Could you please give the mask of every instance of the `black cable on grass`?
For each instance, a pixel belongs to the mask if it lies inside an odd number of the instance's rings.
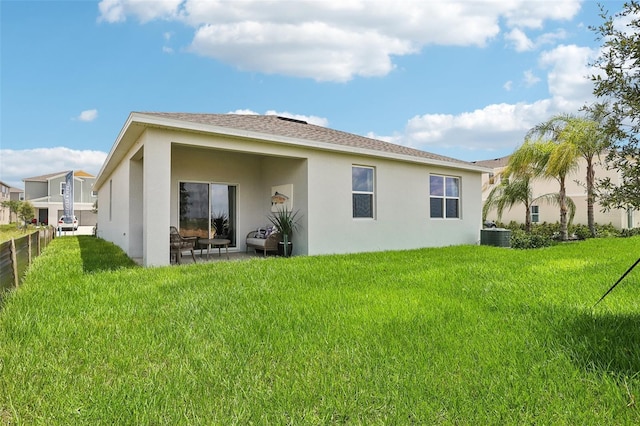
[[[613,285],[593,306],[592,309],[599,303],[628,275],[640,262],[640,257]]]

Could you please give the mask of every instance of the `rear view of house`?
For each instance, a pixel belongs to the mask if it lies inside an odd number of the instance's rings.
[[[280,206],[299,212],[300,226],[294,237],[294,255],[309,255],[407,249],[423,247],[478,243],[481,224],[481,175],[486,169],[474,164],[414,149],[277,116],[218,114],[134,113],[130,114],[95,182],[99,200],[98,235],[122,247],[129,256],[141,259],[145,266],[169,264],[169,226],[176,226],[183,232],[198,232],[210,237],[216,220],[226,222],[225,235],[230,241],[229,250],[245,251],[247,232],[268,224],[268,215]]]

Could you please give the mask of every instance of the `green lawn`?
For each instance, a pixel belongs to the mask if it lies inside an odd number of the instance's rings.
[[[13,424],[385,424],[640,424],[640,413],[635,401],[640,395],[640,268],[629,275],[595,310],[592,305],[640,255],[640,238],[597,239],[528,251],[476,246],[351,255],[260,259],[146,269],[134,266],[117,248],[92,236],[57,238],[35,262],[22,288],[7,297],[0,313],[0,424]]]
[[[34,232],[38,228],[33,225],[29,225],[26,227],[21,227],[13,223],[11,224],[6,224],[0,225],[0,243],[6,241],[23,237],[30,233]]]

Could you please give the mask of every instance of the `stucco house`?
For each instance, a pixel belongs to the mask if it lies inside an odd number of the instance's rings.
[[[144,266],[166,265],[170,262],[169,227],[174,226],[187,233],[196,221],[209,228],[216,218],[225,218],[231,250],[244,251],[247,232],[268,224],[268,215],[281,204],[300,213],[299,231],[294,235],[294,256],[389,250],[478,243],[481,225],[481,177],[487,169],[474,164],[410,148],[314,125],[298,120],[270,115],[151,113],[134,112],[129,115],[97,177],[94,187],[98,194],[99,206],[97,235],[118,245],[132,258],[139,258]]]
[[[9,185],[1,181],[0,182],[0,224],[8,224],[17,220],[16,215],[11,213],[9,208],[2,205],[5,202],[16,200],[18,201],[17,194],[22,191]]]
[[[55,226],[63,213],[63,197],[65,186],[65,177],[70,171],[60,172],[22,179],[25,185],[24,196],[26,201],[30,201],[36,210],[36,218],[38,222]],[[92,190],[96,177],[82,170],[74,171],[74,212],[80,226],[92,226],[96,224],[97,216],[94,211],[94,204],[97,199],[97,194]]]
[[[587,199],[585,183],[586,179],[586,160],[580,157],[577,169],[566,178],[566,186],[567,196],[571,198],[576,206],[576,212],[572,223],[587,225]],[[632,209],[628,210],[613,209],[603,213],[601,206],[597,202],[594,206],[594,219],[597,224],[611,224],[618,229],[640,227],[640,214]],[[508,163],[510,156],[506,156],[474,163],[491,169],[489,173],[484,173],[482,179],[482,199],[484,203],[492,189],[501,183],[502,174]],[[560,214],[558,206],[541,201],[532,205],[531,214],[532,223],[555,223],[560,221]],[[532,186],[534,199],[544,194],[555,193],[560,189],[557,180],[539,178],[534,180]],[[501,222],[506,223],[513,221],[524,224],[525,206],[516,204],[512,209],[503,212]],[[609,177],[614,184],[620,182],[620,178],[616,170],[607,170],[602,163],[602,159],[594,162],[595,178],[600,179]],[[495,210],[489,213],[487,220],[497,220],[497,214]]]

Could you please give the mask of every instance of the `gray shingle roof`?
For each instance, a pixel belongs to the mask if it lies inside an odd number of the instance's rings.
[[[510,157],[510,155],[499,158],[479,161],[473,161],[473,163],[477,165],[494,169],[504,167],[507,165]]]
[[[280,136],[318,142],[329,143],[349,147],[365,149],[429,159],[459,164],[472,165],[472,163],[404,146],[378,140],[307,123],[303,121],[290,119],[273,115],[210,114],[188,113],[138,112],[138,114],[161,118],[254,132],[276,136]]]

